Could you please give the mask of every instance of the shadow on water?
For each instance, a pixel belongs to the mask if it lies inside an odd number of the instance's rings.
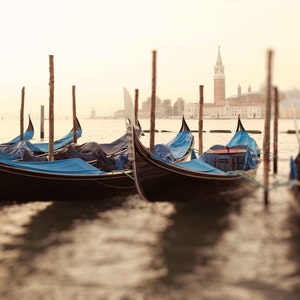
[[[188,299],[290,299],[300,299],[300,215],[293,212],[291,216],[285,217],[283,202],[275,203],[275,199],[272,207],[268,208],[257,206],[261,202],[256,202],[250,198],[234,206],[224,204],[210,205],[205,206],[193,203],[176,203],[174,213],[169,216],[169,225],[160,235],[151,268],[155,269],[161,274],[151,281],[144,284],[143,290],[150,299],[164,295],[168,295],[169,299],[184,299],[183,294]]]
[[[299,203],[300,205],[299,199],[295,200],[299,202],[291,206],[294,207],[290,210],[290,214],[288,216],[287,222],[289,230],[291,234],[288,240],[289,246],[289,260],[293,263],[294,271],[289,275],[287,279],[291,282],[292,287],[295,293],[296,294],[300,295],[300,208]]]
[[[50,249],[62,244],[72,243],[72,241],[64,237],[63,233],[71,230],[77,221],[82,221],[93,220],[101,217],[101,213],[109,210],[118,209],[126,199],[123,195],[110,198],[105,198],[100,201],[67,201],[51,202],[46,208],[35,213],[27,224],[23,225],[22,233],[13,235],[12,240],[6,243],[2,244],[2,254],[0,260],[2,266],[6,265],[6,279],[4,285],[2,281],[2,291],[0,291],[1,298],[1,292],[8,296],[11,289],[22,284],[22,280],[28,275],[35,271],[34,260],[42,254]],[[4,252],[16,254],[13,256],[9,254],[9,263],[7,263],[7,255],[4,255]],[[2,207],[13,204],[3,203]]]
[[[188,291],[193,284],[191,281],[198,281],[208,281],[213,278],[215,281],[218,276],[218,268],[214,267],[215,255],[214,247],[217,245],[223,234],[230,226],[230,220],[229,215],[234,211],[239,211],[239,205],[231,206],[225,203],[211,204],[203,204],[190,202],[186,203],[174,203],[175,211],[170,217],[170,225],[162,232],[158,240],[158,247],[152,261],[151,268],[161,270],[162,275],[157,277],[152,283],[148,283],[144,288],[148,293],[150,298],[166,293],[171,297],[172,294],[175,298],[176,292],[182,296],[182,290]],[[200,283],[194,282],[195,285]]]

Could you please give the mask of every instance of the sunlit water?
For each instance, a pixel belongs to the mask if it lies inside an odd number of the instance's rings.
[[[293,120],[279,120],[279,151],[278,174],[274,175],[270,164],[270,179],[269,206],[265,208],[262,188],[257,188],[255,192],[234,205],[202,205],[194,202],[184,203],[149,203],[140,199],[138,195],[103,198],[99,194],[99,201],[63,201],[22,203],[13,199],[0,205],[0,299],[147,299],[300,299],[300,215],[297,201],[288,186],[289,158],[296,155],[299,149],[296,135],[286,134],[286,130],[295,128]],[[125,120],[93,120],[81,119],[83,134],[78,143],[89,141],[110,142],[125,133]],[[236,120],[204,120],[204,150],[214,143],[227,144],[232,134],[208,133],[212,129],[229,129],[235,132]],[[156,142],[166,142],[173,138],[181,124],[181,120],[157,120],[155,128],[172,132],[156,134]],[[19,120],[0,120],[1,143],[18,135]],[[70,119],[59,120],[55,123],[55,138],[63,136],[72,126]],[[243,120],[246,129],[264,129],[264,120]],[[33,120],[36,132],[34,141],[39,141],[39,120]],[[198,128],[198,120],[187,120],[192,130]],[[254,136],[261,148],[263,143],[263,133]],[[144,129],[150,129],[150,120],[140,120]],[[262,165],[255,180],[262,184]],[[146,145],[149,141],[149,133],[141,138]],[[195,148],[198,144],[198,133],[195,133]]]

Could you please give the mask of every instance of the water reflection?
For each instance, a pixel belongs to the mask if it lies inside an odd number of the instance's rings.
[[[270,194],[270,206],[265,210],[261,196],[261,190],[233,205],[226,204],[172,203],[163,202],[151,203],[142,200],[137,196],[108,198],[101,201],[29,203],[20,205],[4,206],[0,208],[0,225],[2,229],[0,236],[0,298],[8,300],[23,299],[44,299],[44,294],[50,299],[226,299],[299,299],[300,265],[300,217],[292,210],[287,209],[289,196],[283,186]]]
[[[19,210],[19,218],[23,220],[23,224],[16,224],[15,229],[7,232],[8,237],[1,239],[2,243],[0,260],[1,264],[0,273],[0,279],[2,279],[0,293],[1,299],[16,299],[21,296],[17,294],[19,289],[25,288],[26,282],[26,278],[30,278],[35,272],[39,272],[43,273],[45,266],[49,276],[54,275],[56,271],[55,268],[51,270],[51,261],[46,263],[43,268],[39,264],[39,259],[43,264],[43,256],[44,254],[61,246],[74,243],[68,234],[63,234],[73,230],[71,229],[77,224],[75,223],[88,221],[99,218],[102,212],[115,209],[121,206],[125,199],[124,197],[113,197],[104,199],[100,201],[71,201],[55,202],[19,204],[15,207],[11,206],[12,215],[17,216],[16,209]],[[22,218],[22,211],[21,207],[23,207],[25,212],[32,211],[33,214]],[[2,206],[9,208],[9,202]],[[64,258],[68,261],[68,256]],[[50,267],[45,265],[50,263]],[[2,219],[4,214],[2,210]]]
[[[144,287],[147,291],[149,299],[159,298],[162,294],[167,292],[171,299],[177,299],[176,295],[182,295],[186,292],[192,293],[198,289],[200,281],[205,282],[214,281],[218,280],[220,270],[217,262],[220,259],[217,246],[223,234],[230,226],[230,214],[234,211],[238,211],[238,206],[231,206],[225,203],[213,204],[204,204],[190,202],[186,203],[178,203],[174,204],[174,213],[169,216],[169,224],[158,238],[158,243],[154,255],[151,268],[158,270],[164,269],[163,275],[159,276],[152,282]],[[191,293],[188,297],[193,300]]]
[[[290,247],[289,253],[288,257],[292,263],[293,267],[293,270],[287,277],[288,284],[294,292],[296,294],[300,295],[300,208],[299,195],[296,195],[295,202],[292,202],[291,208],[288,216],[287,223],[291,234],[288,240]]]

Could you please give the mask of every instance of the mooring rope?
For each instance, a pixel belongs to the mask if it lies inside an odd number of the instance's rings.
[[[134,177],[130,175],[131,174],[127,171],[129,170],[123,170],[122,173],[126,175],[133,180],[134,180]]]
[[[261,188],[265,191],[270,191],[282,186],[292,186],[296,184],[297,180],[292,179],[280,182],[275,183],[270,185],[269,187],[265,186],[260,182],[254,178],[250,176],[243,171],[230,171],[226,173],[229,174],[238,175],[240,176],[254,184],[257,188]],[[299,183],[300,185],[300,182]]]
[[[255,185],[257,187],[264,188],[264,185],[258,181],[254,178],[245,173],[245,171],[238,170],[236,171],[228,171],[227,174],[236,175],[238,175],[249,181]]]
[[[252,183],[258,188],[262,188],[264,191],[268,191],[273,190],[279,187],[286,186],[296,186],[294,185],[300,186],[300,181],[293,179],[285,180],[281,182],[277,182],[267,187],[262,183],[254,178],[250,176],[244,171],[240,170],[235,170],[237,171],[228,171],[227,174],[236,175],[238,175],[242,177]],[[198,149],[192,147],[191,152],[192,154],[193,152],[199,156],[201,154]],[[274,158],[279,158],[279,156],[275,156],[274,153],[270,152],[270,156]],[[263,154],[263,150],[260,150],[259,155]]]

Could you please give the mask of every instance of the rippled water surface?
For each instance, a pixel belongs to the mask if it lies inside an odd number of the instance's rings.
[[[74,201],[67,199],[61,202],[22,202],[20,198],[0,203],[0,299],[191,299],[300,299],[300,217],[298,201],[288,186],[289,157],[298,154],[297,136],[284,133],[288,129],[294,129],[293,120],[279,120],[279,163],[278,174],[273,175],[271,164],[270,177],[269,207],[264,207],[263,190],[259,187],[250,195],[231,205],[215,204],[203,205],[193,199],[186,203],[149,202],[141,200],[137,194],[103,199],[99,194],[99,201]],[[83,135],[79,142],[91,141],[110,142],[125,132],[125,122],[121,120],[88,120],[82,119]],[[235,129],[236,125],[234,120],[204,120],[204,149],[215,143],[226,144],[232,135],[209,133],[211,129]],[[172,131],[167,133],[157,133],[156,142],[168,142],[174,135],[181,125],[181,120],[157,120],[157,129]],[[0,130],[5,133],[0,142],[8,140],[18,134],[18,120],[0,120]],[[58,120],[56,134],[59,138],[70,129],[71,120]],[[245,129],[264,129],[263,120],[244,120]],[[197,120],[187,120],[192,130],[197,128]],[[263,134],[253,135],[262,148]],[[149,120],[141,120],[143,128],[150,129]],[[256,177],[258,183],[262,183],[262,166]],[[39,132],[37,119],[35,140],[39,141]],[[146,145],[149,138],[147,134],[141,138]],[[199,138],[195,132],[196,146]]]

